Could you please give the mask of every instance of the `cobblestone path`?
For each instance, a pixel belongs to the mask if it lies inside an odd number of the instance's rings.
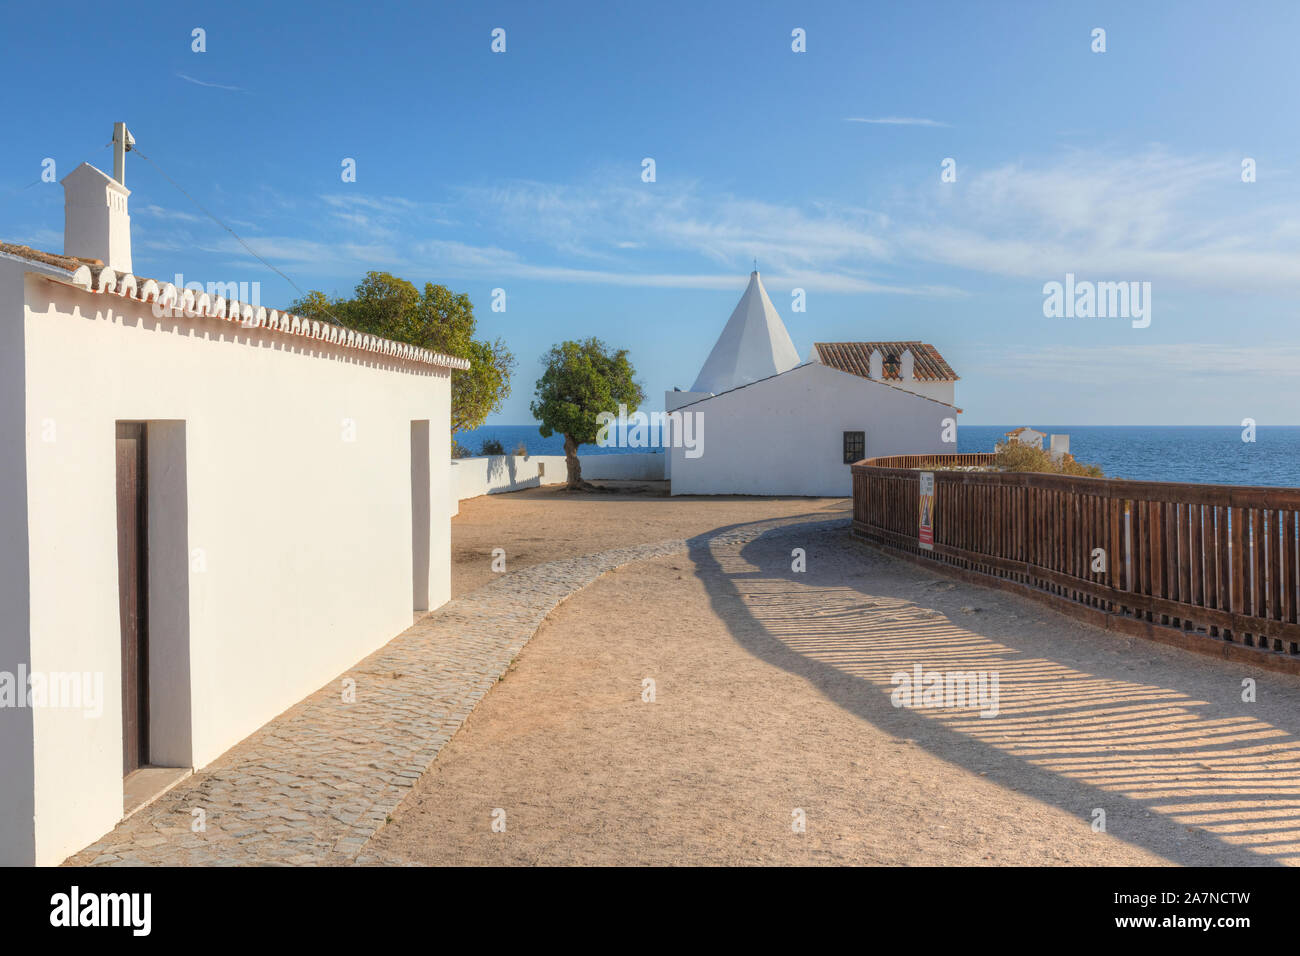
[[[608,571],[628,563],[680,553],[705,541],[712,549],[738,546],[767,533],[822,531],[848,526],[848,520],[779,519],[731,529],[693,539],[677,539],[557,561],[503,574],[501,580],[449,602],[265,726],[69,860],[68,865],[344,865],[386,862],[365,853],[365,845],[551,612],[558,604]],[[355,679],[355,702],[344,703],[343,680]],[[193,831],[201,810],[205,829]]]

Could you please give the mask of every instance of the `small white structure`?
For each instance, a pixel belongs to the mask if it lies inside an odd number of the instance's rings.
[[[55,864],[112,828],[124,815],[124,777],[145,766],[201,768],[254,730],[410,626],[413,611],[436,607],[449,599],[450,528],[447,514],[450,374],[463,360],[132,275],[127,192],[120,181],[84,164],[66,177],[65,255],[0,243],[0,735],[0,864]]]
[[[756,271],[690,392],[666,392],[665,411],[697,416],[698,456],[692,458],[682,446],[668,449],[668,473],[673,494],[721,494],[843,496],[851,494],[851,463],[862,458],[895,454],[952,453],[955,449],[957,408],[951,403],[956,376],[933,347],[920,342],[817,343],[808,362],[802,363]]]
[[[1050,437],[1050,453],[1053,460],[1058,461],[1070,454],[1070,437],[1066,434],[1052,434]]]
[[[1004,434],[1008,442],[1014,442],[1042,449],[1044,440],[1047,436],[1046,433],[1027,427],[1022,426]],[[1068,435],[1067,437],[1067,448],[1068,446]]]
[[[130,274],[132,269],[128,199],[130,192],[123,185],[84,161],[62,180],[65,196],[65,255],[101,261],[119,275]]]

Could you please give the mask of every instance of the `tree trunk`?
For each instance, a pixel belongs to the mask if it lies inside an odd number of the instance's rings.
[[[581,465],[577,453],[578,444],[571,435],[565,434],[564,446],[566,458],[567,479],[566,488],[570,490],[580,490],[584,485],[581,473]]]

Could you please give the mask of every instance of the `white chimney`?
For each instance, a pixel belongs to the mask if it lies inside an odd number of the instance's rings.
[[[883,378],[883,355],[879,349],[874,349],[869,358],[869,367],[868,374],[870,379],[878,381]]]
[[[902,381],[907,382],[914,380],[914,367],[915,359],[913,354],[909,348],[904,350],[900,359],[900,377]]]
[[[84,162],[62,180],[65,196],[65,226],[64,255],[100,260],[119,274],[132,272],[130,221],[128,210],[129,191],[123,184],[126,152],[134,141],[122,122],[114,126],[115,166],[116,179]]]

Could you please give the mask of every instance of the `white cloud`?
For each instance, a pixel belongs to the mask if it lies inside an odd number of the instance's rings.
[[[950,124],[925,118],[891,117],[872,118],[854,117],[845,117],[843,121],[858,123],[882,125],[920,126],[925,127],[949,127]]]
[[[607,178],[575,186],[522,181],[489,188],[462,190],[459,203],[491,214],[512,247],[518,239],[537,244],[568,260],[587,259],[605,271],[644,271],[644,261],[668,258],[707,262],[727,270],[747,270],[755,256],[764,274],[814,273],[827,278],[835,291],[953,293],[961,272],[917,284],[916,274],[934,276],[936,267],[998,277],[1029,278],[1041,284],[1069,273],[1096,280],[1153,281],[1163,292],[1192,289],[1271,294],[1300,289],[1300,201],[1279,185],[1241,184],[1239,157],[1179,154],[1152,146],[1125,153],[1072,150],[1035,162],[1024,161],[985,168],[960,166],[958,183],[940,183],[936,174],[923,184],[896,193],[875,210],[833,203],[772,203],[712,190],[700,183],[612,185]],[[636,258],[617,255],[634,247]]]
[[[134,216],[141,216],[176,222],[201,223],[210,221],[205,217],[197,214],[167,208],[154,204],[149,204],[132,208],[130,213]]]
[[[709,194],[697,184],[626,186],[601,182],[578,186],[515,180],[495,187],[461,189],[460,202],[481,214],[491,212],[491,220],[512,240],[540,245],[571,262],[563,266],[537,269],[559,276],[588,276],[587,281],[695,285],[689,274],[658,271],[650,279],[647,261],[701,260],[724,268],[728,287],[757,260],[761,271],[772,281],[798,278],[823,291],[952,294],[955,290],[937,284],[915,287],[907,283],[882,281],[867,271],[887,261],[893,253],[884,235],[885,218],[864,209],[831,206],[768,203],[727,194]],[[600,270],[572,266],[573,258],[602,265]],[[635,257],[616,254],[636,249]]]
[[[973,353],[968,368],[984,377],[1037,380],[1132,387],[1135,382],[1148,382],[1155,376],[1186,381],[1190,378],[1206,378],[1217,381],[1240,377],[1279,379],[1300,379],[1300,346],[1280,345],[1245,346],[1206,343],[1134,344],[1136,345],[1015,347],[1004,350],[983,350]]]
[[[6,240],[16,244],[25,245],[38,250],[58,254],[63,250],[64,235],[62,231],[48,228],[36,228],[24,232],[20,231]]]
[[[218,89],[235,92],[247,92],[245,89],[237,86],[227,85],[200,80],[183,73],[177,72],[176,76],[192,84],[204,87]]]
[[[1071,271],[1081,278],[1177,282],[1180,288],[1209,288],[1246,292],[1300,289],[1300,204],[1279,189],[1261,193],[1259,184],[1241,184],[1239,158],[1179,156],[1156,148],[1121,157],[1076,151],[1054,162],[1031,166],[1021,163],[961,172],[957,184],[934,183],[933,190],[893,218],[908,223],[891,236],[900,257],[995,275],[1051,280]]]
[[[1153,147],[1122,154],[1072,150],[1035,162],[1023,161],[984,168],[960,165],[958,183],[940,184],[937,174],[913,187],[891,193],[877,208],[826,201],[770,202],[722,191],[697,181],[644,184],[609,173],[571,184],[524,181],[454,188],[443,202],[342,189],[307,199],[258,194],[261,231],[253,245],[270,261],[293,274],[327,276],[381,267],[415,276],[459,278],[522,278],[571,283],[691,288],[730,288],[751,269],[754,257],[769,284],[827,292],[943,296],[963,294],[964,274],[1032,280],[1037,285],[1072,272],[1080,279],[1151,281],[1156,294],[1196,289],[1249,293],[1300,291],[1300,202],[1281,185],[1241,184],[1238,158],[1179,155]],[[142,214],[191,223],[213,250],[245,260],[247,254],[218,230],[197,224],[201,217],[146,205]],[[151,237],[155,248],[194,248],[194,237],[175,230]]]

